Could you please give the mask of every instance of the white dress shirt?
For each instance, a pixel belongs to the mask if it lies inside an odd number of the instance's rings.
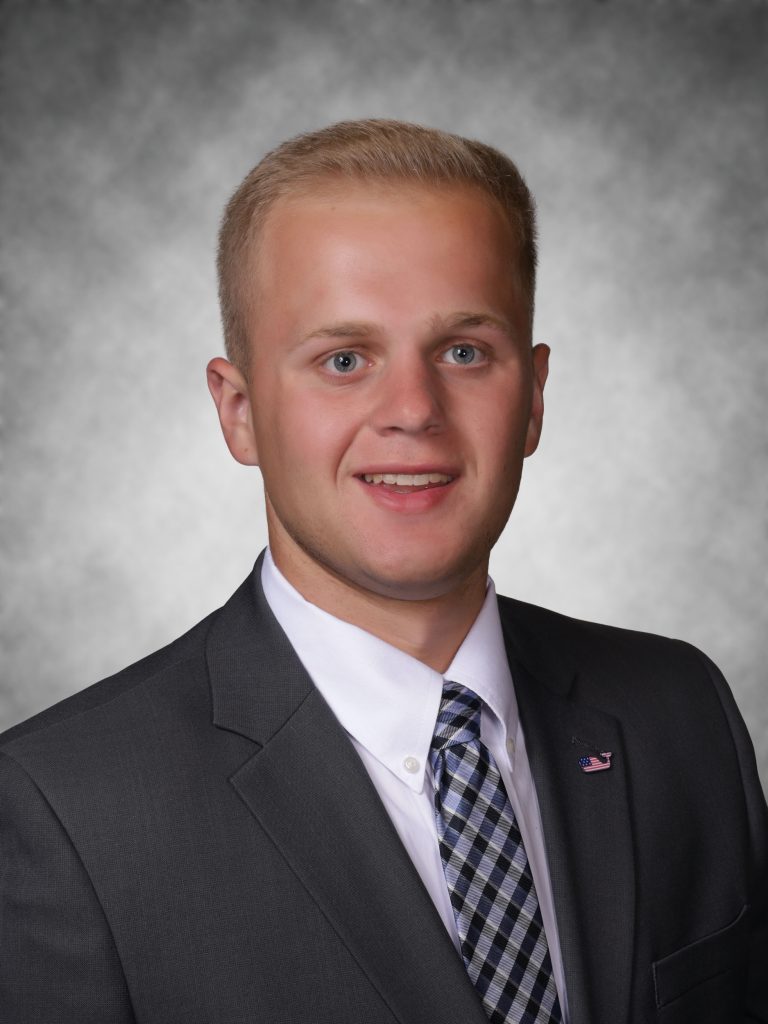
[[[568,1020],[563,967],[538,802],[525,747],[510,669],[506,656],[494,585],[490,578],[483,607],[444,676],[418,660],[360,628],[340,620],[305,600],[278,570],[268,549],[262,565],[262,583],[266,600],[313,681],[353,743],[409,855],[459,952],[460,943],[440,857],[434,812],[432,775],[428,756],[441,699],[444,678],[473,690],[482,700],[481,737],[495,759],[520,828],[535,884],[564,1020]]]

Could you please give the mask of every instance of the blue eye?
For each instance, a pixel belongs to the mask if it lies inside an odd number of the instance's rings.
[[[357,369],[360,363],[360,358],[356,353],[349,351],[343,351],[335,354],[326,361],[327,366],[340,374],[347,374]]]
[[[464,344],[460,344],[452,347],[446,354],[447,361],[456,365],[467,365],[471,363],[476,359],[478,352],[475,346]]]

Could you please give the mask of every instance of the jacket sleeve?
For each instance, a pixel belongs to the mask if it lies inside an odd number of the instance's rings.
[[[15,761],[0,752],[0,1020],[26,1024],[135,1024],[125,980],[110,929],[87,873],[67,833],[35,783]]]
[[[744,1001],[744,1024],[768,1024],[768,812],[758,773],[753,746],[745,725],[728,686],[716,665],[698,652],[705,662],[719,696],[731,730],[743,780],[749,831],[751,888],[749,905],[750,927],[750,957],[747,989]]]

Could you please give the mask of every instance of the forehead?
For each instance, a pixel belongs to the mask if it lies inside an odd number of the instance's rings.
[[[340,247],[355,253],[357,258],[386,264],[394,254],[391,250],[396,246],[400,261],[429,259],[432,249],[453,244],[460,247],[482,244],[487,262],[496,260],[503,264],[505,274],[517,268],[519,248],[517,234],[506,213],[494,197],[473,185],[434,185],[406,182],[340,182],[331,180],[318,182],[276,200],[266,213],[248,260],[248,272],[265,284],[282,262],[306,262],[313,251],[320,258],[329,259]]]
[[[281,332],[309,327],[317,317],[367,319],[398,329],[421,318],[450,316],[458,310],[491,311],[509,320],[523,318],[526,305],[520,285],[518,247],[515,234],[499,204],[482,190],[466,186],[433,187],[416,183],[363,183],[327,184],[281,198],[269,209],[248,269],[248,287],[252,327],[272,326]]]

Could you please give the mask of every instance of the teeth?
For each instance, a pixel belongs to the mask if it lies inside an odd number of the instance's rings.
[[[448,483],[453,478],[445,474],[435,473],[414,474],[390,473],[381,474],[377,473],[371,474],[363,474],[364,481],[371,484],[384,484],[400,486],[424,486],[431,484]]]

